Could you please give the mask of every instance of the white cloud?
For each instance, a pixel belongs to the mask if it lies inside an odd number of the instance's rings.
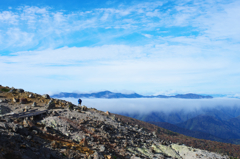
[[[8,11],[4,11],[0,13],[0,21],[3,23],[16,24],[18,20],[17,20],[19,16],[14,14],[13,12]]]
[[[155,17],[160,17],[161,14],[158,9],[154,9],[156,10],[148,12],[147,11],[146,16]]]
[[[143,34],[145,37],[150,38],[153,36],[150,34]]]
[[[9,29],[6,33],[7,37],[9,38],[8,41],[8,47],[13,47],[26,46],[32,43],[32,42],[34,35],[31,33],[21,31],[19,28],[9,28]]]
[[[212,5],[206,9],[208,9],[207,11],[196,18],[195,23],[196,26],[201,28],[204,29],[204,33],[208,36],[213,39],[230,39],[237,40],[239,43],[240,37],[240,28],[239,30],[240,23],[238,19],[240,19],[240,15],[239,11],[240,9],[240,5],[239,1],[238,1],[228,4]]]

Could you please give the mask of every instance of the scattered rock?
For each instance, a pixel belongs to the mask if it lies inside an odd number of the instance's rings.
[[[52,98],[48,103],[46,107],[46,109],[53,109],[55,106],[55,104]]]
[[[80,141],[79,145],[83,146],[84,147],[88,147],[88,143],[85,137]]]
[[[54,116],[58,116],[58,113],[55,111],[53,111],[52,114]]]
[[[32,136],[28,135],[27,138],[28,140],[32,139]]]
[[[134,154],[130,159],[142,159],[140,157],[136,157]]]
[[[151,133],[154,135],[152,136],[157,137],[155,130],[154,132]]]
[[[29,120],[25,119],[23,121],[23,126],[25,127],[29,127],[28,121]]]
[[[22,89],[17,89],[18,94],[19,93],[23,93],[25,91]]]
[[[11,111],[8,107],[0,105],[0,114],[4,114],[12,112]]]
[[[28,100],[25,98],[20,98],[20,104],[27,104]]]
[[[19,99],[15,98],[11,99],[14,101],[12,102],[16,102],[15,103],[19,101]]]
[[[16,89],[15,88],[11,88],[9,91],[9,93],[15,93],[16,91]]]
[[[0,103],[6,103],[8,101],[5,99],[0,99]]]
[[[14,124],[12,128],[13,131],[16,132],[17,132],[19,128],[17,124]]]
[[[45,126],[43,130],[46,132],[51,133],[52,132],[50,127],[46,126],[46,128]]]
[[[3,128],[8,129],[9,127],[7,123],[4,123],[3,126]]]
[[[38,131],[36,130],[34,130],[32,131],[34,135],[37,135],[38,133]]]
[[[82,111],[87,111],[87,107],[84,105],[80,108],[82,108]]]
[[[94,154],[94,159],[100,159],[99,156],[98,152],[96,150]]]
[[[107,159],[113,159],[111,155],[107,155]]]
[[[68,107],[69,110],[73,110],[73,104],[72,103],[68,103],[67,107]]]
[[[47,94],[43,94],[42,97],[46,99],[50,99],[50,96]]]
[[[105,146],[104,145],[100,145],[99,148],[100,151],[98,152],[104,152],[105,150]]]
[[[36,107],[37,105],[37,103],[35,102],[33,102],[32,107]]]

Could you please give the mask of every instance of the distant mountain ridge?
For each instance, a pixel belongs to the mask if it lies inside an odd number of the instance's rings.
[[[213,98],[212,96],[208,95],[200,95],[191,93],[185,94],[179,94],[172,96],[160,95],[152,96],[154,95],[148,96],[146,96],[135,93],[129,94],[116,93],[109,91],[100,91],[102,92],[90,93],[76,93],[60,92],[62,93],[52,95],[52,97],[59,98],[70,98],[68,97],[77,98],[105,98],[109,99],[114,98],[176,98],[193,99],[211,98]]]

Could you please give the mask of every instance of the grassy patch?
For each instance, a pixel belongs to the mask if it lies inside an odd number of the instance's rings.
[[[3,92],[9,92],[10,90],[11,89],[3,88],[0,90]]]

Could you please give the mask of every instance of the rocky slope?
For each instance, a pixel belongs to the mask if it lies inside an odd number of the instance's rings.
[[[230,140],[219,138],[215,136],[208,133],[206,133],[198,131],[194,131],[179,127],[175,125],[164,122],[148,122],[150,123],[158,126],[172,131],[175,132],[186,135],[187,136],[194,137],[194,138],[210,140],[215,141],[223,142],[227,143],[231,143],[231,140]]]
[[[198,116],[194,118],[190,119],[185,122],[177,124],[176,125],[183,128],[195,131],[198,131],[208,133],[217,137],[225,139],[231,139],[233,140],[240,139],[240,126],[239,122],[240,122],[239,118],[233,118],[227,121],[224,121],[211,116],[201,115],[203,116]]]
[[[18,89],[0,86],[0,145],[0,158],[7,159],[29,159],[34,158],[39,159],[72,158],[105,159],[125,159],[129,158],[133,159],[144,158],[207,158],[230,158],[224,155],[177,144],[163,138],[154,131],[152,132],[138,125],[131,125],[119,116],[84,106],[77,106],[67,101],[50,98],[48,95],[41,95],[25,91],[22,89]]]

